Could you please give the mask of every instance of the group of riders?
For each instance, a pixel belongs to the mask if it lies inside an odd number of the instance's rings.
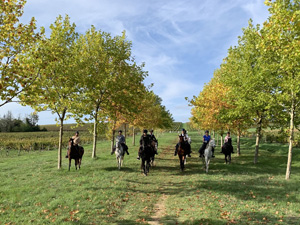
[[[154,134],[153,135],[153,130],[150,130],[150,134],[148,134],[148,130],[144,129],[146,130],[143,130],[143,134],[140,139],[139,144],[140,142],[140,146],[137,159],[140,160],[142,150],[143,152],[143,150],[148,147],[153,149],[154,154],[158,154],[157,149],[153,147],[152,143],[155,142],[158,146],[158,142]],[[191,157],[191,140],[188,136],[186,129],[182,129],[182,133],[178,136],[183,138],[183,142],[176,143],[175,149],[174,156],[176,156],[178,151],[179,146],[180,146],[186,150],[188,157]],[[203,138],[203,143],[198,152],[199,152],[199,157],[203,157],[205,148],[207,147],[207,145],[211,139],[211,137],[208,130],[206,130],[204,135]],[[122,134],[122,130],[119,130],[118,135],[116,138],[117,140],[121,145],[125,154],[129,155],[128,148],[126,144],[125,138]],[[232,141],[230,136],[230,132],[227,132],[222,149],[220,153],[224,153],[224,148],[228,148],[232,151],[230,152],[233,153]],[[77,130],[75,134],[72,138],[73,140],[73,145],[79,152],[79,148],[80,140],[79,133]],[[214,154],[214,147],[212,150],[213,156],[211,157],[215,157]],[[67,159],[68,157],[69,148],[66,157]],[[111,154],[113,154],[115,149],[113,150],[112,150]]]
[[[153,135],[153,130],[150,130],[150,134],[148,134],[148,130],[144,129],[146,130],[143,130],[143,134],[140,139],[139,144],[140,142],[140,147],[138,153],[137,159],[140,160],[140,155],[143,150],[148,147],[152,149],[154,153],[154,154],[158,154],[157,149],[153,147],[152,142],[156,142],[154,143],[158,144],[158,142],[154,134]],[[122,130],[119,130],[118,135],[116,138],[119,143],[122,146],[124,153],[126,152],[128,156],[129,155],[128,148],[127,144],[126,146],[125,138],[122,134]],[[114,154],[115,148],[111,151],[111,154]]]
[[[187,132],[185,129],[182,129],[182,133],[178,136],[183,138],[183,142],[180,143],[180,142],[176,144],[175,149],[174,156],[176,156],[177,155],[179,146],[180,146],[185,149],[186,149],[187,155],[189,157],[191,157],[191,152],[192,154],[191,147],[191,139],[188,137]],[[200,158],[204,157],[204,152],[208,144],[211,139],[211,137],[208,130],[207,131],[206,129],[205,134],[203,137],[203,143],[198,152],[199,152],[199,156]],[[230,132],[227,132],[227,134],[224,140],[224,144],[223,145],[220,153],[224,153],[225,151],[225,149],[230,149],[230,152],[233,153],[232,141],[231,139]],[[213,159],[215,157],[214,152],[214,148],[212,148],[212,155]]]

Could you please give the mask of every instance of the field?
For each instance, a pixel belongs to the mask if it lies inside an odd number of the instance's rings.
[[[11,151],[10,155],[2,154],[0,160],[1,179],[0,194],[0,224],[148,224],[295,224],[299,224],[300,218],[300,156],[299,149],[294,149],[291,180],[284,180],[287,157],[287,146],[273,143],[265,143],[261,145],[259,163],[254,166],[253,161],[255,143],[254,139],[242,138],[241,157],[233,156],[231,165],[225,165],[222,156],[216,148],[216,157],[211,163],[209,174],[205,174],[196,152],[200,145],[200,135],[196,132],[188,132],[192,140],[192,158],[188,158],[188,163],[184,172],[180,172],[178,158],[173,156],[177,135],[173,133],[165,133],[158,135],[159,143],[159,153],[156,163],[156,167],[151,168],[149,176],[145,177],[140,173],[139,162],[136,158],[138,146],[131,146],[131,140],[128,139],[130,156],[125,156],[124,166],[119,172],[116,165],[115,157],[110,155],[110,142],[99,142],[97,153],[99,158],[91,159],[91,145],[84,145],[86,151],[83,160],[82,168],[76,172],[73,161],[71,171],[67,171],[67,159],[63,161],[62,169],[57,171],[57,150],[23,152],[18,156],[17,151]]]

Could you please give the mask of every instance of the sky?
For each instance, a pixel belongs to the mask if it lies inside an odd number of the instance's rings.
[[[242,28],[248,26],[248,22],[251,17],[254,24],[262,24],[269,16],[268,8],[263,4],[264,0],[27,0],[24,10],[24,14],[21,20],[24,23],[29,23],[31,17],[35,17],[38,26],[44,26],[47,34],[51,33],[49,27],[55,20],[58,15],[68,15],[75,24],[78,33],[85,33],[93,25],[98,29],[115,35],[121,35],[122,31],[126,31],[127,40],[132,41],[132,54],[138,64],[145,62],[145,69],[149,75],[145,81],[146,85],[153,83],[152,90],[163,99],[162,103],[171,113],[175,121],[184,122],[189,122],[191,108],[185,98],[186,96],[190,99],[194,96],[198,96],[205,83],[209,82],[213,75],[214,70],[218,69],[223,60],[227,55],[228,48],[237,44],[238,36],[242,34]],[[14,117],[23,117],[34,111],[29,107],[23,107],[15,103],[10,103],[0,108],[0,117],[9,110],[13,113]],[[54,124],[56,116],[49,111],[39,113],[39,125]],[[65,123],[71,123],[75,121],[69,120]]]

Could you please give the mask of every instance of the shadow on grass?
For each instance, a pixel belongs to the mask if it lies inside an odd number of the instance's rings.
[[[103,170],[108,171],[119,171],[128,172],[133,173],[131,172],[136,172],[136,169],[133,169],[129,167],[123,166],[125,167],[121,167],[120,171],[117,166],[112,166],[110,167],[104,167]]]

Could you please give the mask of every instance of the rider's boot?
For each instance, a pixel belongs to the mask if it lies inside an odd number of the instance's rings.
[[[67,153],[65,157],[66,158],[68,158],[68,151],[67,149]]]
[[[178,151],[178,146],[179,148],[178,143],[175,148],[174,156],[176,156]]]
[[[129,154],[129,153],[127,149],[126,152],[128,156]]]

